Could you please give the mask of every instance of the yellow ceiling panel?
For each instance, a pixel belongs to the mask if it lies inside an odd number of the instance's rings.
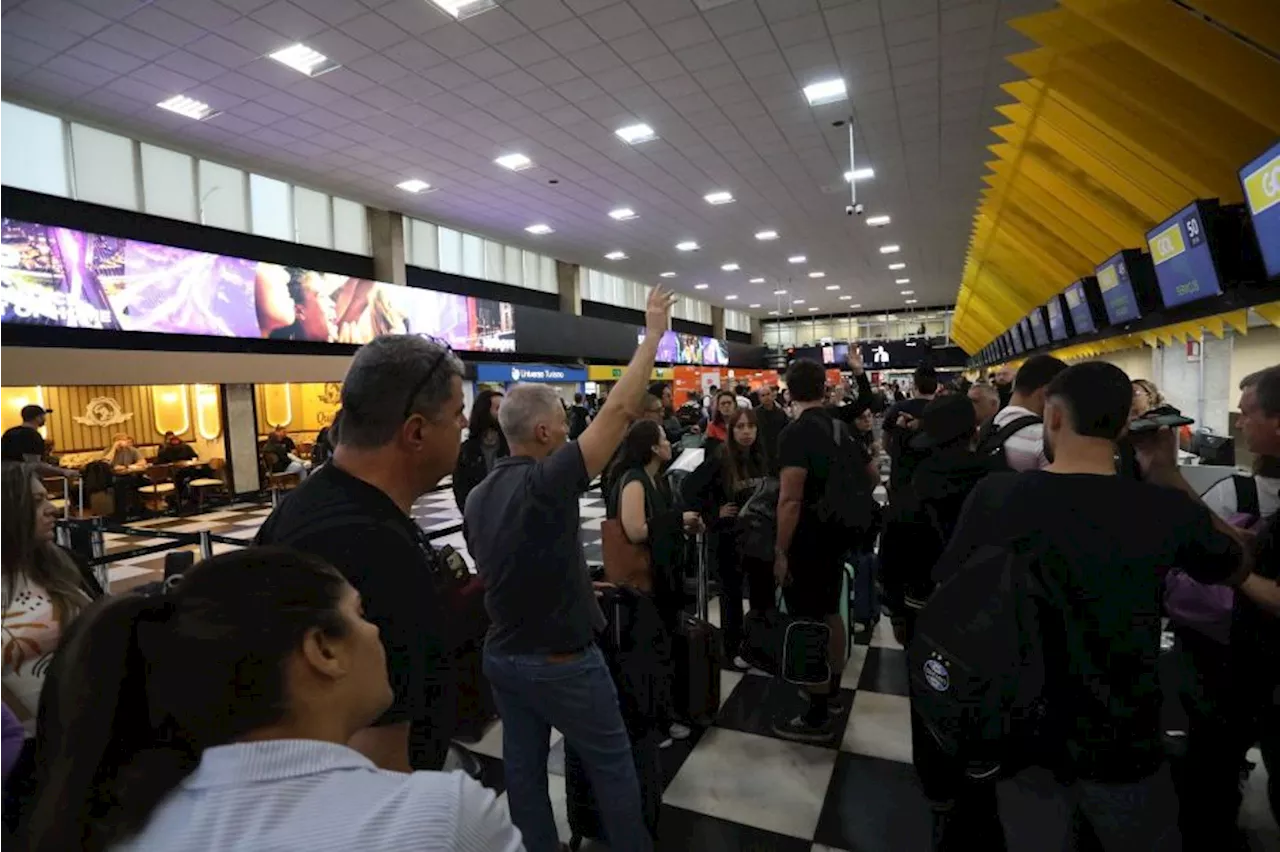
[[[1246,37],[1273,53],[1280,54],[1280,15],[1274,0],[1182,0],[1186,5]]]

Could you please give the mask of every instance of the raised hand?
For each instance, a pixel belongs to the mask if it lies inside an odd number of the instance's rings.
[[[659,337],[668,330],[670,323],[670,315],[673,307],[679,297],[673,292],[658,285],[652,288],[648,296],[646,308],[646,333],[650,336]]]

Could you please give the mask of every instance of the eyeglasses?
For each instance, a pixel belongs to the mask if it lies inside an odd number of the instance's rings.
[[[446,341],[432,337],[426,337],[432,342],[441,347],[442,351],[423,377],[414,386],[407,398],[401,422],[408,420],[413,413],[414,402],[418,396],[429,383],[442,363],[454,355],[452,348]]]

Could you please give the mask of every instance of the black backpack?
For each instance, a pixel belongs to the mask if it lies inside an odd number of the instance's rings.
[[[586,408],[580,405],[575,405],[570,407],[568,414],[569,416],[569,440],[576,440],[586,429],[588,425],[588,414]]]
[[[1010,776],[1029,763],[1047,727],[1046,672],[1043,625],[1048,621],[1047,594],[1038,556],[1028,544],[980,547],[955,574],[937,588],[919,614],[908,652],[910,698],[913,707],[943,753],[953,759],[970,779],[988,781]]]
[[[740,508],[735,525],[739,552],[742,556],[763,561],[771,561],[775,554],[779,481],[772,477],[764,477]]]
[[[876,504],[872,493],[867,487],[865,471],[861,469],[861,454],[855,438],[843,422],[833,419],[833,438],[836,448],[832,455],[823,494],[814,508],[820,523],[835,531],[853,534],[862,534],[871,529],[876,520]]]
[[[988,459],[993,471],[1012,471],[1013,469],[1008,463],[1004,450],[1005,444],[1010,437],[1027,426],[1044,422],[1040,416],[1030,414],[1018,417],[997,430],[994,424],[994,419],[985,421],[980,428],[977,438],[977,454]]]

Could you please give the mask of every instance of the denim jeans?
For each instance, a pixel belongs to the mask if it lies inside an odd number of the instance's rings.
[[[601,651],[594,645],[564,662],[551,662],[546,655],[502,655],[485,650],[484,665],[503,724],[503,757],[512,821],[521,831],[528,852],[558,852],[559,840],[549,797],[547,763],[551,727],[559,729],[585,766],[611,850],[615,852],[645,852],[652,849],[652,840],[643,819],[640,790],[629,740],[619,706],[616,690]]]

